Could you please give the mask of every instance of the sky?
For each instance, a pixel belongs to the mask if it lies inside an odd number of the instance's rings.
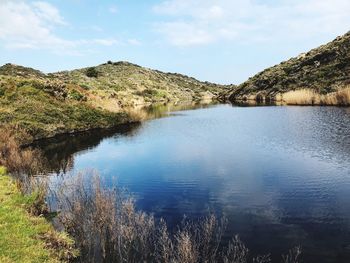
[[[185,74],[201,80],[225,84],[238,84],[267,67],[272,66],[306,51],[328,42],[350,30],[350,0],[158,0],[51,0],[41,1],[19,0],[0,0],[0,64],[11,63],[32,67],[45,72],[53,72],[97,65],[109,61],[128,61],[143,66],[168,72],[175,72]]]

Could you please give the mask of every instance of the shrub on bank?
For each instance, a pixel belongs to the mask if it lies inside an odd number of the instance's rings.
[[[195,222],[189,221],[184,221],[175,232],[169,231],[166,222],[162,220],[158,221],[152,215],[136,210],[134,199],[117,187],[110,189],[103,188],[100,177],[92,172],[73,176],[63,181],[54,195],[58,203],[59,214],[58,218],[68,232],[76,241],[81,253],[80,262],[148,262],[171,263],[248,263],[251,259],[255,263],[270,263],[270,255],[252,257],[248,249],[237,235],[233,238],[227,247],[221,248],[221,238],[224,232],[226,224],[225,220],[219,220],[213,215]],[[282,263],[298,263],[300,259],[300,248],[295,248],[282,258]]]

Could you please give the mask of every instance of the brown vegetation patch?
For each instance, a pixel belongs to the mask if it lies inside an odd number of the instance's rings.
[[[333,105],[346,106],[350,106],[350,87],[345,87],[347,88],[337,90],[337,91],[325,94],[321,94],[313,90],[307,89],[302,89],[288,92],[281,94],[280,100],[285,103],[289,105]]]
[[[195,222],[186,220],[179,226],[175,232],[169,231],[165,220],[156,220],[153,216],[136,209],[134,199],[117,187],[113,189],[105,189],[99,176],[92,172],[71,177],[63,182],[54,194],[58,202],[59,220],[69,233],[76,241],[81,253],[80,262],[148,262],[171,263],[220,263],[245,263],[252,259],[254,263],[271,263],[269,254],[253,258],[250,254],[248,249],[238,236],[234,237],[227,247],[222,248],[221,239],[226,224],[226,220],[219,220],[213,215]],[[299,263],[300,248],[292,250],[282,258],[282,262],[289,263]]]

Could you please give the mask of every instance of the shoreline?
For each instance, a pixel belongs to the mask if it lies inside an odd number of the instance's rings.
[[[48,262],[52,263],[65,262],[76,257],[78,253],[74,247],[74,240],[64,232],[59,232],[55,230],[51,222],[41,215],[37,216],[28,212],[36,198],[36,192],[29,195],[22,194],[18,188],[14,179],[7,173],[5,168],[0,165],[0,262],[36,262],[41,263]]]

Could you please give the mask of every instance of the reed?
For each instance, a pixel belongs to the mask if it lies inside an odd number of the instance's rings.
[[[184,220],[175,231],[170,231],[163,219],[157,220],[151,215],[136,209],[134,199],[124,191],[118,187],[111,189],[104,188],[100,177],[97,173],[89,171],[63,180],[52,194],[56,200],[59,211],[58,219],[62,225],[75,240],[80,252],[79,262],[149,262],[168,263],[246,263],[251,261],[255,263],[271,263],[269,254],[253,258],[247,248],[238,236],[234,237],[227,247],[222,247],[222,235],[225,229],[226,220],[219,220],[213,215],[194,221]],[[300,250],[293,249],[287,255],[282,258],[282,262],[299,262]]]
[[[21,146],[22,142],[22,138],[26,138],[26,132],[23,130],[16,127],[7,125],[8,126],[0,126],[0,166],[6,167],[8,171],[16,180],[16,182],[20,189],[24,194],[30,193],[34,190],[40,189],[39,191],[41,192],[41,185],[38,189],[37,181],[32,178],[42,171],[43,156],[41,154],[38,150],[34,150],[28,147],[24,148]],[[40,196],[44,197],[43,195]]]
[[[348,85],[347,87],[327,94],[321,94],[313,90],[309,89],[303,89],[291,91],[276,96],[276,101],[281,101],[289,105],[331,105],[346,106],[350,106],[350,88]]]

